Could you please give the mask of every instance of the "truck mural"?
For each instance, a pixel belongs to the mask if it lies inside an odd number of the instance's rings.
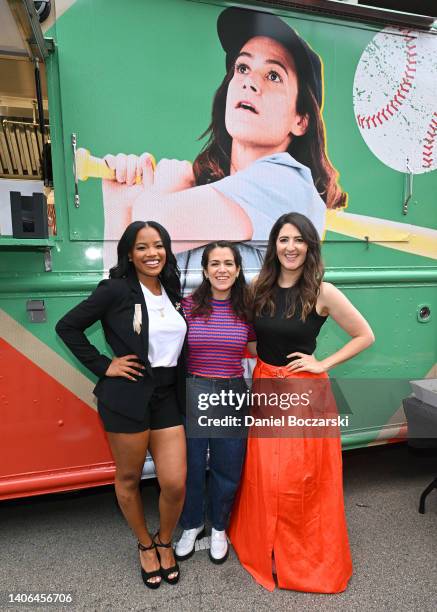
[[[437,280],[437,31],[378,25],[282,9],[260,9],[256,2],[241,8],[224,1],[161,0],[118,2],[110,0],[56,2],[59,11],[44,36],[54,42],[46,60],[57,234],[34,240],[0,235],[1,421],[0,433],[0,499],[111,483],[115,471],[91,391],[95,381],[55,336],[54,324],[73,304],[85,298],[113,264],[117,240],[130,219],[154,219],[168,227],[183,275],[186,292],[196,284],[199,272],[199,249],[210,240],[224,238],[244,242],[243,253],[249,276],[257,273],[271,225],[281,213],[296,209],[312,218],[322,238],[327,280],[337,284],[368,319],[377,337],[373,348],[330,373],[342,407],[349,411],[349,426],[342,431],[344,449],[402,439],[406,436],[402,401],[410,392],[408,380],[437,376],[436,314]],[[251,138],[259,142],[259,156],[249,160],[233,156],[233,143]],[[341,331],[327,323],[320,344],[331,352],[342,342]],[[108,352],[100,329],[95,325],[87,335],[101,352]],[[255,45],[241,48],[246,24],[258,28]],[[259,78],[258,62],[260,49],[271,54],[269,68]],[[279,58],[282,51],[290,54],[297,70],[288,74]],[[234,47],[241,50],[235,67],[226,60]],[[277,154],[265,156],[262,152],[276,142]],[[147,461],[144,474],[152,473],[152,462]]]

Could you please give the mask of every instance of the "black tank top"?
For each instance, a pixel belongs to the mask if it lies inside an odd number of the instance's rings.
[[[285,313],[291,300],[294,299],[294,288],[284,288],[276,287],[274,298],[276,307],[275,316],[257,316],[254,320],[254,326],[257,338],[257,350],[259,358],[266,363],[278,366],[283,366],[292,361],[285,356],[296,351],[308,354],[313,354],[316,347],[316,339],[327,317],[319,315],[314,308],[304,323],[300,318],[301,311],[299,302],[292,318],[285,318]]]

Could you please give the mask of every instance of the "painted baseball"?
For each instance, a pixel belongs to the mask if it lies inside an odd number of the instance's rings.
[[[437,169],[437,36],[430,33],[387,27],[376,35],[363,52],[357,67],[354,80],[353,93],[354,111],[358,127],[368,147],[377,158],[392,169],[404,172],[410,171],[417,175]]]

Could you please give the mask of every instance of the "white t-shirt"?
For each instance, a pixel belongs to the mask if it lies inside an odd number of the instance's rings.
[[[176,310],[165,291],[164,287],[161,284],[161,295],[156,296],[146,287],[140,283],[146,303],[149,321],[148,346],[148,355],[149,361],[152,367],[173,367],[177,365],[177,361],[182,349],[187,327],[185,321],[180,313]]]

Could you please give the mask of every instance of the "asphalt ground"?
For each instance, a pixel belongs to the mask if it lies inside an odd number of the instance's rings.
[[[276,589],[272,594],[260,587],[240,565],[233,551],[225,564],[219,567],[210,563],[207,549],[200,550],[189,560],[181,564],[181,581],[176,587],[163,583],[156,592],[145,588],[141,580],[136,542],[118,511],[112,486],[76,493],[0,502],[0,610],[81,610],[226,611],[315,610],[356,611],[387,610],[433,612],[437,611],[437,489],[428,496],[425,515],[417,513],[420,493],[437,475],[437,456],[413,454],[405,444],[348,451],[344,456],[344,475],[346,508],[355,573],[345,593],[333,595],[309,594]],[[66,605],[9,604],[8,593],[50,593],[72,593],[73,603]],[[153,480],[142,484],[142,492],[151,529],[157,528],[157,488]],[[204,549],[209,544],[206,538],[200,545]]]

